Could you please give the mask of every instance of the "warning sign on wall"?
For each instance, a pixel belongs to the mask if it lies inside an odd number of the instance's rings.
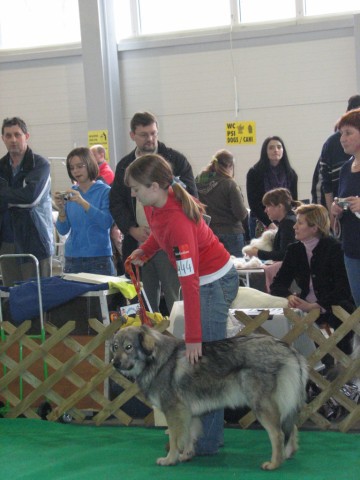
[[[226,143],[229,145],[233,144],[238,145],[243,145],[256,144],[256,125],[254,121],[241,121],[237,122],[226,122]]]
[[[103,146],[105,148],[106,152],[106,159],[109,160],[108,136],[108,130],[96,130],[92,131],[88,131],[88,144],[89,148],[94,145],[98,145],[99,144]]]

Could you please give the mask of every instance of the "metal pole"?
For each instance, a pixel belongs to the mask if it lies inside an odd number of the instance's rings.
[[[36,268],[36,272],[37,284],[38,292],[39,310],[40,318],[41,330],[43,331],[44,327],[43,308],[42,296],[41,287],[40,273],[39,266],[39,262],[37,258],[33,255],[31,254],[4,254],[0,256],[0,263],[3,258],[22,258],[26,257],[30,258],[34,261]]]

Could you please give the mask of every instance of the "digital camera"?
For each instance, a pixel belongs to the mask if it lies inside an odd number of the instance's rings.
[[[335,203],[345,210],[347,210],[349,208],[350,204],[345,198],[337,198]]]
[[[59,192],[60,196],[66,201],[67,200],[71,197],[71,193],[65,192]]]

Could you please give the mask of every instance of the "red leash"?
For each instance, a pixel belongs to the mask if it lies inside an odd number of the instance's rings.
[[[135,270],[136,274],[134,273],[133,266],[131,262],[131,255],[125,260],[125,269],[126,273],[128,273],[137,293],[138,298],[140,307],[139,314],[141,321],[141,323],[147,325],[151,327],[153,326],[152,320],[148,317],[143,299],[141,293],[141,286],[140,279],[139,266],[135,264]]]

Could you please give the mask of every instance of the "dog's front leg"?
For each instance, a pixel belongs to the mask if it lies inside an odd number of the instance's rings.
[[[201,420],[197,417],[192,417],[190,421],[189,431],[188,429],[189,434],[187,439],[188,440],[184,439],[185,443],[183,450],[179,457],[179,462],[185,462],[191,460],[195,454],[195,444],[202,432],[202,425]]]
[[[193,455],[193,448],[189,447],[193,444],[190,439],[190,432],[191,416],[187,413],[185,409],[175,410],[164,413],[167,421],[169,433],[169,451],[167,457],[161,457],[157,459],[157,464],[164,466],[174,465],[180,461],[185,461],[190,459]],[[190,448],[191,452],[187,450]]]

